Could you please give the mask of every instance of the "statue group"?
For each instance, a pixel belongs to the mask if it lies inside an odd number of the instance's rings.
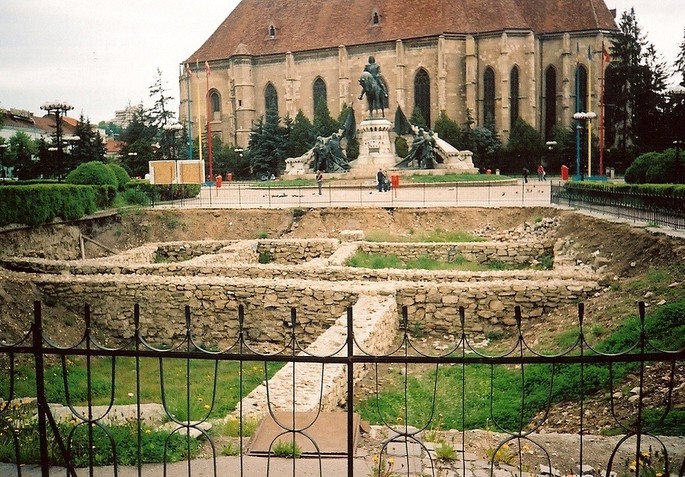
[[[340,139],[341,141],[342,130],[327,137],[318,136],[312,151],[313,160],[312,167],[315,171],[334,172],[344,172],[349,171],[350,165],[341,146]]]
[[[396,164],[396,167],[402,168],[434,169],[436,165],[435,154],[434,150],[436,145],[434,134],[432,131],[428,130],[412,125],[413,133],[413,138],[411,147],[407,155],[403,160]]]

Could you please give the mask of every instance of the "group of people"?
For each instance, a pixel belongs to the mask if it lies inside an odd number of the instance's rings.
[[[391,186],[388,176],[387,171],[379,169],[376,175],[376,185],[378,192],[386,192],[390,190]]]
[[[539,164],[537,168],[537,176],[539,181],[546,181],[546,172],[542,164]],[[524,181],[524,183],[527,183],[528,181],[529,170],[525,167],[524,166],[522,173]]]

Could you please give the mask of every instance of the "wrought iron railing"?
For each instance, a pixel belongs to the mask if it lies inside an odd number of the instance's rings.
[[[345,184],[333,182],[325,183],[320,195],[316,186],[289,186],[276,182],[251,183],[239,182],[224,182],[220,187],[205,185],[196,197],[163,202],[152,203],[154,207],[213,208],[226,207],[236,208],[257,207],[355,207],[359,206],[372,207],[377,206],[388,207],[447,206],[544,206],[550,203],[550,181],[530,181],[525,183],[514,180],[471,182],[419,183],[403,182],[401,178],[399,187],[383,192],[378,190],[372,181]]]
[[[346,311],[346,335],[340,347],[323,356],[312,354],[299,344],[297,313],[294,308],[282,325],[291,329],[290,341],[268,352],[249,340],[243,306],[238,307],[237,324],[238,334],[223,348],[208,349],[193,336],[190,307],[185,307],[186,329],[182,342],[162,349],[147,342],[141,331],[138,306],[134,311],[135,330],[129,340],[113,349],[99,342],[91,325],[89,306],[85,308],[83,336],[77,344],[64,347],[51,342],[44,328],[41,303],[34,303],[32,328],[14,343],[0,343],[0,358],[5,369],[0,405],[0,442],[3,446],[2,458],[13,464],[0,464],[0,470],[15,476],[56,475],[52,464],[62,465],[61,475],[87,475],[75,469],[76,433],[85,433],[86,468],[97,468],[103,449],[95,447],[95,433],[106,435],[112,455],[107,461],[117,462],[117,446],[106,418],[114,414],[117,387],[126,386],[136,391],[128,395],[135,404],[133,468],[127,475],[147,476],[145,433],[141,407],[143,382],[153,376],[141,375],[140,360],[158,359],[162,402],[166,420],[172,421],[185,446],[185,465],[173,475],[193,475],[195,462],[191,445],[190,431],[203,435],[207,443],[206,471],[195,475],[303,475],[302,469],[309,464],[309,475],[387,476],[394,475],[442,475],[446,460],[459,475],[468,475],[478,460],[470,457],[466,415],[473,406],[489,407],[488,420],[501,437],[488,451],[486,467],[490,475],[518,475],[524,472],[553,475],[558,449],[548,449],[540,441],[538,431],[547,426],[550,410],[556,403],[553,388],[561,370],[572,365],[578,384],[570,401],[575,403],[577,426],[574,431],[578,443],[574,459],[578,473],[593,473],[585,469],[588,441],[593,441],[585,425],[586,402],[591,392],[609,395],[612,418],[621,435],[607,454],[602,469],[608,477],[612,471],[646,477],[654,475],[685,475],[685,460],[682,440],[673,447],[657,435],[673,412],[673,402],[682,402],[683,384],[679,375],[685,363],[685,349],[662,350],[651,341],[645,323],[645,305],[639,305],[639,325],[635,341],[624,345],[620,351],[602,351],[591,341],[582,303],[578,309],[576,333],[567,349],[548,354],[537,349],[523,330],[521,308],[514,309],[517,329],[506,350],[488,355],[465,330],[466,317],[464,308],[459,308],[460,324],[441,351],[423,347],[404,307],[398,325],[401,334],[392,351],[381,355],[370,353],[355,338],[355,318],[351,307]],[[239,396],[249,391],[242,377],[248,363],[263,363],[271,416],[280,426],[279,436],[301,437],[312,443],[314,450],[305,458],[287,460],[285,471],[276,464],[272,438],[259,471],[252,473],[243,430],[246,410],[239,403],[235,411],[239,426],[237,455],[230,464],[220,460],[214,438],[203,427],[217,406],[218,364],[224,362],[238,363]],[[285,421],[274,416],[266,369],[268,363],[291,363],[293,367],[316,364],[324,368],[342,364],[346,378],[344,402],[339,411],[345,413],[344,428],[328,430],[328,434],[344,434],[344,465],[319,453],[319,438],[310,434],[309,425],[296,425],[295,416]],[[358,444],[354,427],[358,425],[355,373],[365,366],[375,370],[371,375],[376,397],[383,392],[385,377],[382,366],[400,367],[400,398],[398,416],[388,416],[378,403],[378,416],[368,417],[381,424],[380,446],[365,459],[355,454]],[[456,460],[451,460],[426,443],[440,425],[439,406],[457,409],[462,419],[454,446]],[[433,393],[423,422],[413,422],[409,410],[413,400],[411,366],[428,365],[434,378]],[[194,388],[190,385],[191,363],[198,361],[213,363],[214,373],[205,392],[212,395],[201,417],[190,419]],[[182,362],[186,370],[185,418],[167,404],[170,397],[165,390],[165,363]],[[63,426],[50,408],[45,374],[53,363],[62,369],[63,398],[71,413],[70,426]],[[521,384],[518,392],[519,411],[499,411],[495,396],[501,393],[494,376],[499,368],[515,373]],[[16,411],[18,379],[34,375],[38,411],[26,420],[17,419]],[[111,359],[111,373],[104,410],[95,410],[93,396],[97,381],[91,363],[99,359]],[[545,368],[544,403],[532,419],[523,409],[534,390],[528,389],[529,373]],[[636,382],[627,414],[619,412],[614,394],[626,385],[615,369],[627,364]],[[467,396],[470,386],[468,369],[487,366],[490,376],[488,389],[477,403]],[[34,434],[38,467],[33,471],[23,465],[22,431]],[[85,390],[76,390],[68,376],[72,359],[81,359],[85,368]],[[123,358],[135,361],[135,383],[116,381],[117,367]],[[460,370],[461,384],[454,389],[441,389],[440,373],[447,369]],[[609,371],[609,381],[600,389],[592,389],[593,371],[598,364]],[[662,378],[656,383],[649,382],[644,371],[652,365],[662,368]],[[630,444],[632,461],[626,469],[618,456]],[[119,465],[113,464],[111,476],[123,475]],[[164,461],[172,444],[168,437],[164,444]],[[658,404],[651,397],[657,388],[662,398]],[[644,418],[648,411],[659,415],[650,421]],[[325,464],[333,460],[337,462],[336,472]],[[20,373],[18,369],[29,366],[34,373]],[[321,419],[321,407],[314,413],[315,419]],[[660,457],[658,466],[652,458],[657,453]],[[172,465],[164,464],[165,477]],[[293,390],[298,386],[293,372]],[[443,403],[438,396],[450,396]]]
[[[591,190],[580,188],[569,188],[562,185],[553,184],[551,190],[551,203],[588,210],[599,213],[638,222],[644,222],[656,226],[665,226],[680,229],[685,228],[685,216],[682,199],[663,196],[653,196],[631,192],[618,192]]]

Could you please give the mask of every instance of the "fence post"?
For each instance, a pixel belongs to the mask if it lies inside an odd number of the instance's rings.
[[[48,452],[46,406],[44,379],[44,365],[42,345],[42,316],[41,303],[38,301],[34,301],[34,321],[32,333],[32,341],[36,371],[36,385],[39,438],[39,445],[41,461],[41,473],[42,477],[49,477],[49,469]]]
[[[346,345],[347,349],[347,437],[347,471],[348,477],[354,477],[354,460],[353,458],[355,445],[354,438],[354,365],[353,361],[354,351],[353,320],[353,311],[352,307],[347,307],[347,341]]]

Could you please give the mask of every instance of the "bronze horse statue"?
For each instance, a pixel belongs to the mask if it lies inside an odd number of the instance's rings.
[[[367,71],[364,71],[359,79],[359,83],[363,89],[359,99],[366,95],[369,111],[372,117],[375,111],[381,111],[381,114],[384,118],[384,110],[388,105],[388,100],[387,96],[381,88],[376,78],[372,74]]]

